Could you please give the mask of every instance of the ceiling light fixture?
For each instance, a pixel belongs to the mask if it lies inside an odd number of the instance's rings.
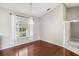
[[[48,11],[52,8],[49,8],[45,11]]]
[[[32,5],[32,3],[29,4]]]

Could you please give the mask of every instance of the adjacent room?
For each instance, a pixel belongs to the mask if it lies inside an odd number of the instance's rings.
[[[0,56],[78,56],[79,54],[79,36],[78,38],[79,34],[79,11],[78,13],[79,7],[79,3],[0,3]]]

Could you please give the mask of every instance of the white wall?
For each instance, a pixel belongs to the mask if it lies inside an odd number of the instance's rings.
[[[0,35],[1,39],[0,37],[1,43],[1,48],[4,46],[5,47],[9,45],[8,41],[9,43],[10,33],[10,21],[9,12],[6,12],[6,10],[0,8]]]
[[[26,17],[30,17],[29,16],[18,12],[12,11],[2,8],[0,8],[0,43],[1,41],[0,46],[1,48],[0,49],[3,49],[11,47],[22,44],[34,41],[40,39],[39,25],[39,20],[38,19],[40,18],[34,18],[34,24],[35,22],[34,26],[33,30],[34,28],[34,37],[30,39],[24,38],[26,39],[23,39],[16,43],[12,44],[10,43],[11,37],[11,23],[10,14],[11,12],[16,14],[21,15]]]
[[[64,24],[63,19],[64,21],[63,16],[64,16],[63,13],[64,15],[63,10],[64,12],[63,4],[62,4],[58,6],[54,9],[54,10],[49,13],[41,18],[40,24],[41,30],[41,39],[48,42],[62,46],[63,45],[64,35]]]
[[[39,40],[40,40],[40,19],[35,17],[33,18],[34,20],[34,39]]]

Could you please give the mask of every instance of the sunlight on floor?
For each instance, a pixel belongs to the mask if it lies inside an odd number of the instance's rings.
[[[26,48],[24,48],[22,49],[16,53],[16,56],[27,56],[28,54],[28,49]]]

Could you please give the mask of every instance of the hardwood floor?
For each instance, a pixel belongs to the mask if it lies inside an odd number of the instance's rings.
[[[0,50],[0,55],[3,56],[78,56],[78,55],[62,47],[52,44],[50,44],[50,43],[39,40],[37,41],[26,44],[21,45],[14,47],[2,50],[1,52]]]

